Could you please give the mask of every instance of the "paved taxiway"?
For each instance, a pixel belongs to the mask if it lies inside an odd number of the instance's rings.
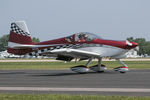
[[[66,94],[91,94],[112,95],[119,95],[140,96],[150,96],[150,69],[141,69],[137,70],[133,69],[134,70],[131,70],[125,74],[121,74],[118,72],[114,72],[113,70],[109,70],[104,73],[95,73],[91,72],[87,74],[78,74],[73,72],[69,70],[0,70],[0,93],[52,93],[61,94],[59,93]]]

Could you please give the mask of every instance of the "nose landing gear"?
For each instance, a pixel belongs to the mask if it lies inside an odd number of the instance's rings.
[[[123,65],[124,66],[122,66],[115,68],[114,69],[114,70],[119,72],[122,73],[126,73],[128,70],[129,72],[129,70],[126,64],[121,61],[120,59],[116,59],[119,63]]]

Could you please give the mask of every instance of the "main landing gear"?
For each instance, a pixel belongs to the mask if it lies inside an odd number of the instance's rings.
[[[75,72],[82,73],[86,73],[90,70],[97,72],[104,72],[107,68],[106,69],[105,65],[101,64],[102,60],[102,58],[99,58],[98,61],[98,65],[95,65],[88,68],[87,66],[90,64],[93,58],[90,58],[87,63],[86,65],[82,65],[71,67],[71,70]]]
[[[96,65],[89,67],[91,71],[92,70],[96,72],[105,72],[103,71],[107,70],[106,66],[102,64],[101,65],[102,59],[103,58],[99,58],[98,61],[98,65]]]

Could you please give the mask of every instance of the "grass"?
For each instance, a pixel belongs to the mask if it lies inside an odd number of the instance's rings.
[[[62,95],[46,94],[0,94],[0,100],[150,100],[150,97],[136,97],[120,96],[106,96],[90,95]]]
[[[66,62],[68,63],[60,62],[0,62],[0,70],[18,70],[16,69],[21,70],[23,69],[28,70],[43,70],[58,69],[56,70],[61,69],[59,70],[64,69],[68,69],[73,66],[80,65],[84,65],[87,63],[84,61],[76,63],[72,62]],[[125,61],[125,62],[128,66],[130,68],[150,68],[150,61]],[[114,61],[103,61],[103,65],[104,63],[107,67],[108,68],[114,68],[120,66],[121,66],[118,62]],[[97,64],[97,63],[98,62],[94,61],[89,65],[91,66]]]

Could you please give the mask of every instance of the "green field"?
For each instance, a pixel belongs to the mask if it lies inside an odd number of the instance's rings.
[[[0,94],[0,100],[150,100],[150,97],[136,97],[120,96],[104,96],[92,95],[88,96],[90,95],[60,95],[44,94]]]
[[[35,70],[43,70],[58,69],[56,70],[61,69],[59,70],[64,69],[68,69],[73,66],[80,65],[85,65],[86,63],[86,61],[81,61],[83,62],[74,63],[76,62],[66,62],[68,63],[60,62],[0,62],[0,70],[15,70],[19,69],[17,70],[21,69],[19,70],[23,69],[28,70],[28,69]],[[124,61],[128,66],[130,68],[150,68],[150,61]],[[113,68],[121,66],[117,61],[103,61],[103,65],[104,63],[107,67],[108,68]],[[91,66],[97,64],[97,63],[98,62],[94,61],[89,65]]]

